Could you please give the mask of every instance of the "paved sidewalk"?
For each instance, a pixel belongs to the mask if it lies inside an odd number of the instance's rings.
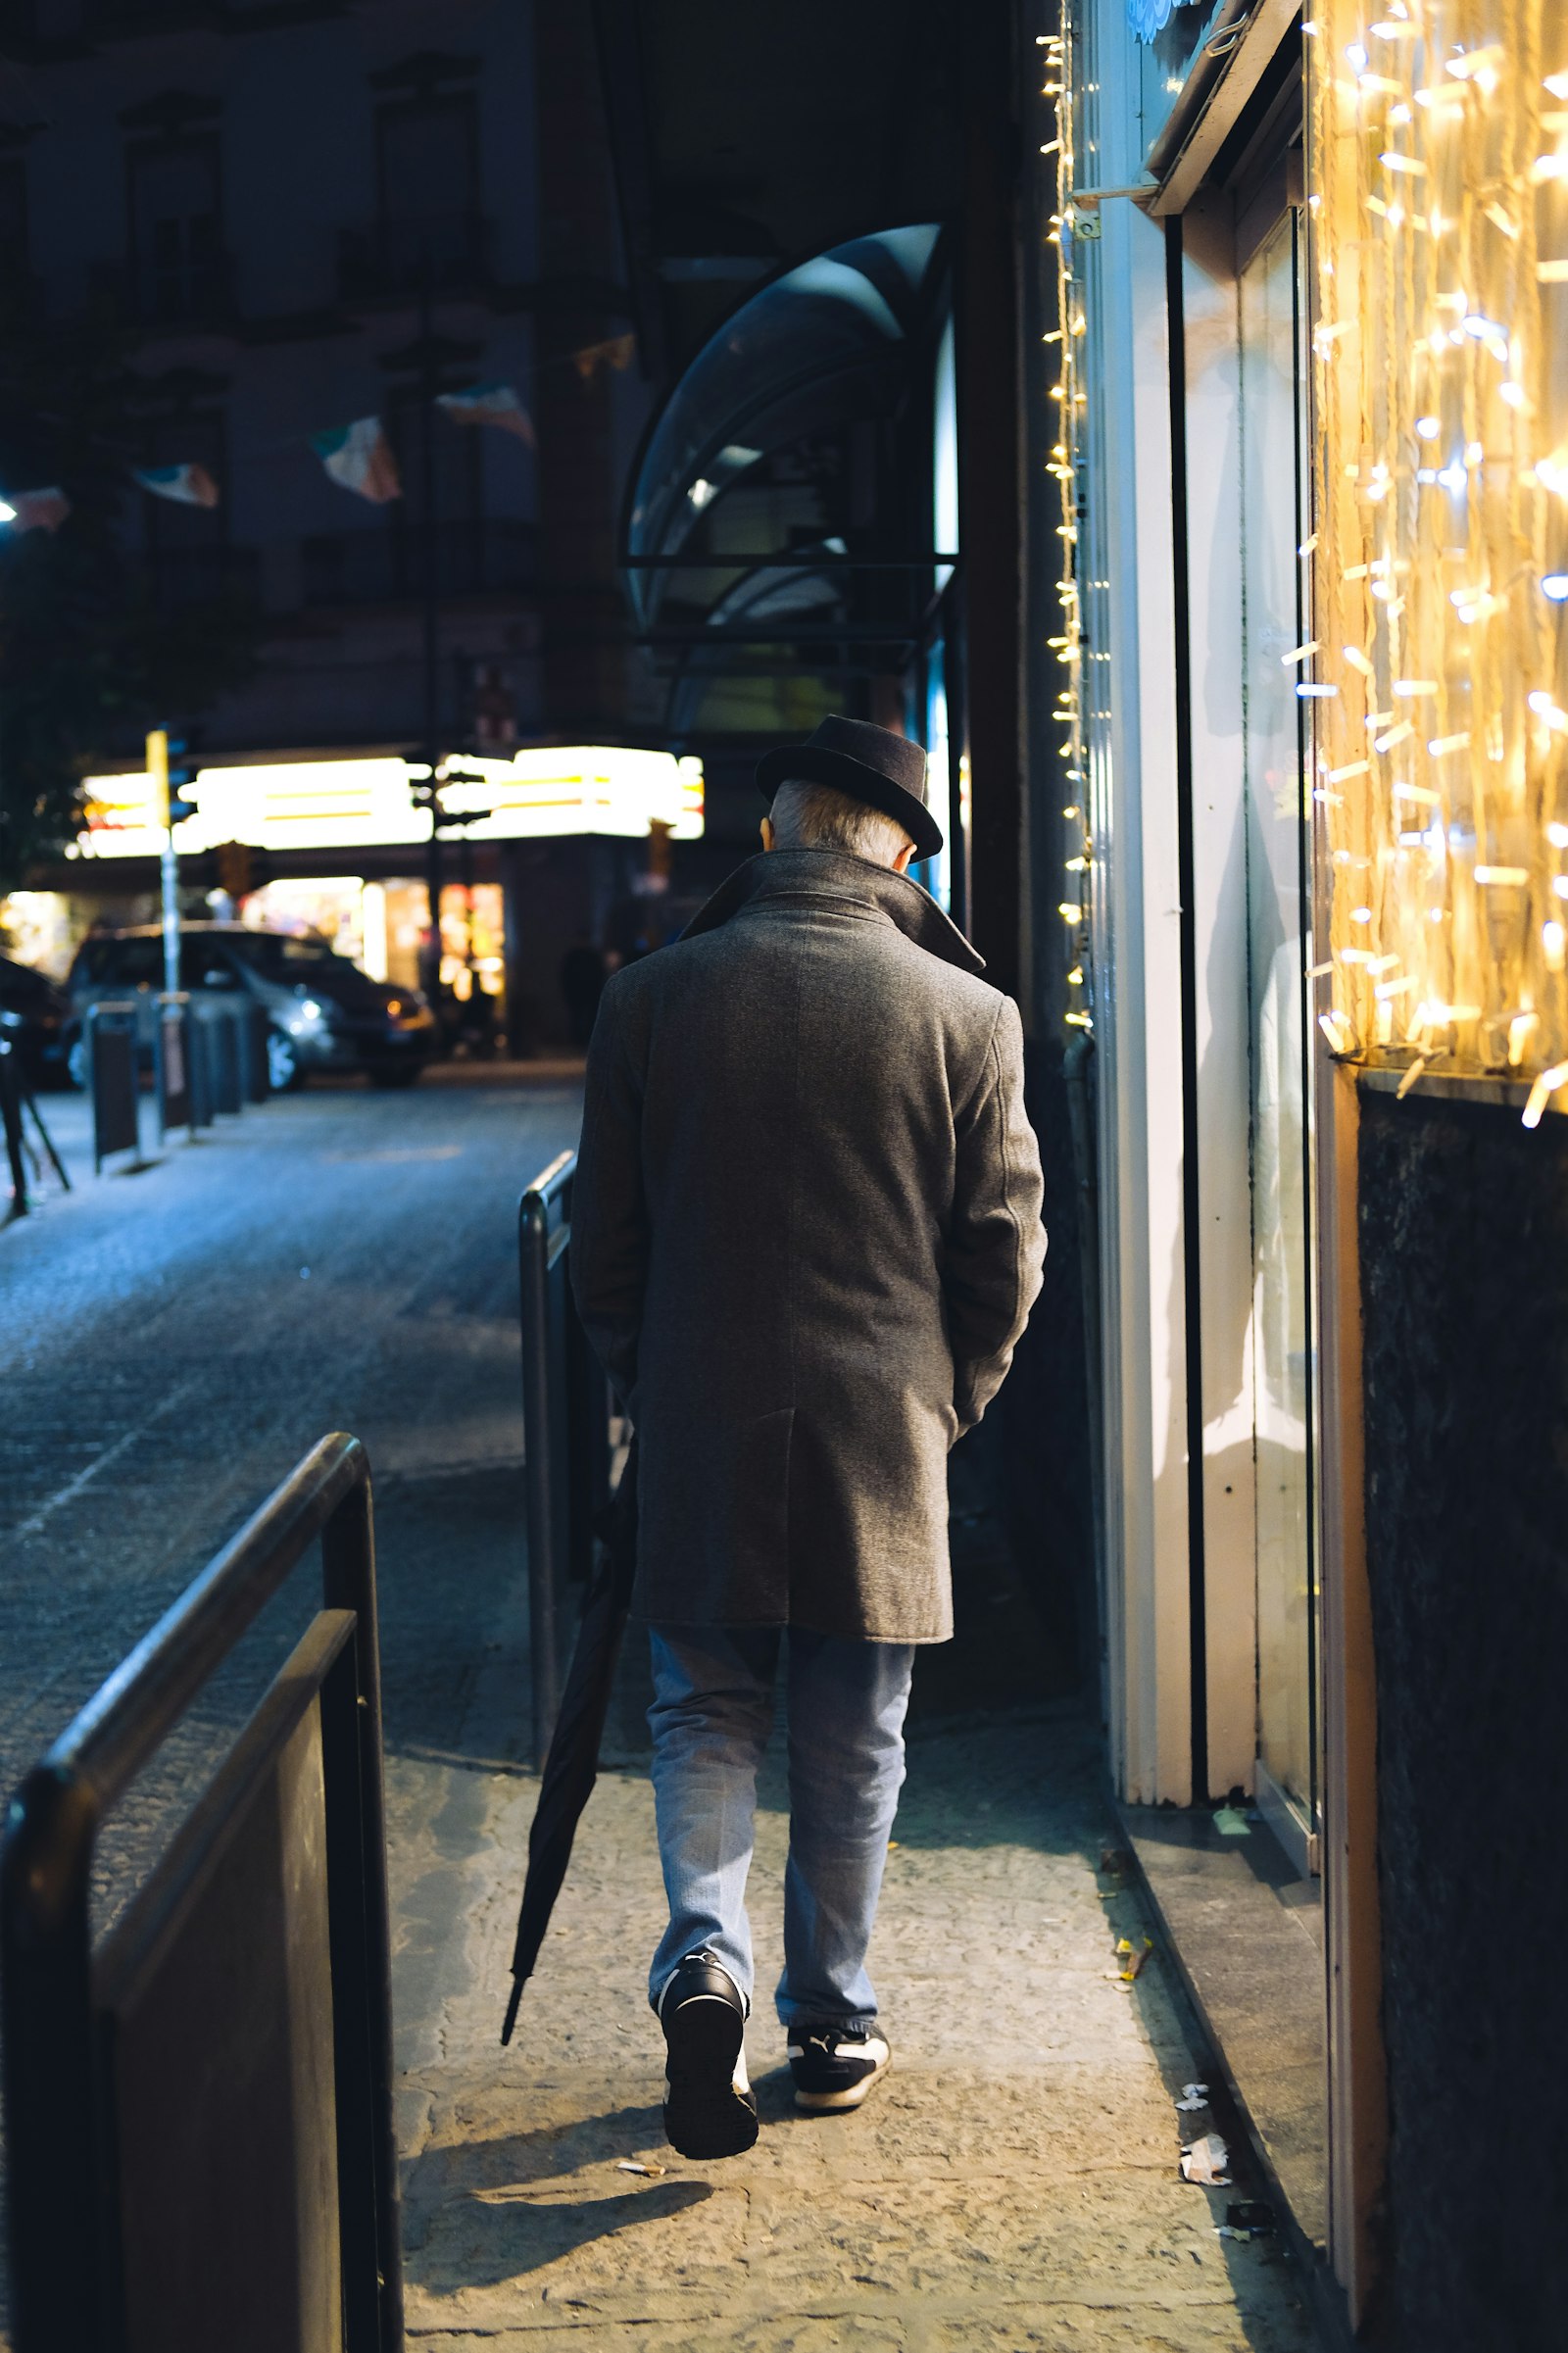
[[[1216,2239],[1227,2196],[1181,2183],[1174,2092],[1196,2070],[1155,1963],[1129,1993],[1106,1976],[1116,1936],[1141,1936],[1133,1899],[1094,1868],[1112,1831],[1101,1812],[1098,1743],[1072,1710],[1040,1700],[1055,1688],[1044,1642],[996,1569],[973,1495],[959,1500],[961,1640],[920,1659],[908,1779],[873,1962],[895,2049],[895,2073],[858,2117],[796,2119],[765,2008],[750,2036],[767,2128],[756,2152],[721,2166],[683,2165],[661,2141],[662,2044],[642,1985],[662,1915],[634,1643],[629,1646],[609,1759],[512,2049],[497,2042],[534,1784],[517,1763],[528,1738],[514,1252],[517,1190],[577,1129],[573,1073],[505,1069],[442,1072],[409,1098],[322,1088],[268,1105],[135,1175],[105,1176],[0,1237],[13,1410],[0,1434],[0,1772],[12,1783],[194,1572],[325,1428],[359,1432],[374,1463],[402,2053],[411,2345],[437,2353],[859,2348],[1306,2353],[1290,2269],[1269,2244]],[[101,1927],[199,1786],[315,1604],[315,1564],[306,1564],[109,1826],[96,1891]],[[777,1780],[766,1785],[754,1907],[764,1985],[775,1975],[784,1821]],[[1005,1712],[964,1717],[981,1676]],[[82,1106],[62,1104],[59,1126],[81,1152]]]
[[[510,2051],[498,2044],[519,1874],[536,1784],[530,1777],[396,1759],[391,1779],[411,2341],[433,2353],[635,2347],[642,2353],[807,2353],[833,2346],[923,2353],[1037,2348],[1302,2353],[1313,2341],[1297,2304],[1290,2263],[1270,2241],[1218,2239],[1226,2204],[1249,2189],[1207,2190],[1181,2181],[1176,2094],[1197,2064],[1154,1960],[1130,1991],[1108,1975],[1116,1936],[1144,1934],[1136,1898],[1096,1869],[1106,1837],[1094,1739],[1071,1706],[928,1723],[916,1731],[872,1962],[895,2053],[894,2072],[858,2116],[807,2119],[792,2111],[780,2034],[760,2001],[748,2039],[765,2129],[755,2152],[718,2165],[678,2160],[661,2134],[662,2044],[642,1988],[662,1914],[650,1790],[636,1762],[605,1775],[592,1800],[567,1887]],[[761,1985],[775,1977],[786,1821],[777,1781],[765,1789],[753,1901]]]

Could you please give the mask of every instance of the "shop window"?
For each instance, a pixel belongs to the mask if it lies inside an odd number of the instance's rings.
[[[1311,954],[1303,706],[1296,691],[1292,653],[1307,633],[1298,548],[1307,533],[1305,420],[1299,358],[1306,344],[1299,220],[1288,209],[1249,259],[1240,277],[1244,740],[1251,1054],[1252,1291],[1257,1640],[1257,1797],[1266,1819],[1300,1869],[1315,1868],[1321,1779],[1318,1687],[1318,1612],[1312,1514],[1311,1152],[1310,1039],[1304,973]]]

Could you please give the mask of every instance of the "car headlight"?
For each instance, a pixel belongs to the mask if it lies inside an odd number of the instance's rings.
[[[326,1007],[318,1001],[308,996],[301,999],[296,1008],[286,1016],[286,1026],[294,1035],[301,1036],[318,1033],[332,1026]]]

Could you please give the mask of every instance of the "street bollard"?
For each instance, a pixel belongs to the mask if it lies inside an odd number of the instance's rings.
[[[245,1102],[254,1104],[268,1102],[270,1092],[268,1045],[269,1017],[265,1007],[253,1000],[247,1000],[234,1007],[239,1028],[241,1090]]]
[[[104,1001],[88,1006],[84,1026],[92,1108],[95,1173],[101,1173],[104,1158],[122,1150],[140,1153],[137,1040],[137,1007],[133,1002]]]
[[[197,1007],[188,1004],[183,1035],[186,1055],[190,1109],[189,1126],[191,1132],[214,1125],[215,1115],[211,1040],[208,1024],[198,1016]]]
[[[196,1000],[191,1010],[206,1036],[211,1109],[218,1115],[238,1115],[243,1107],[238,1028],[235,1006],[223,1001]]]
[[[196,1123],[193,1112],[189,1038],[188,999],[184,993],[160,994],[155,1034],[155,1068],[160,1147],[165,1143],[170,1128],[184,1126],[189,1137]]]

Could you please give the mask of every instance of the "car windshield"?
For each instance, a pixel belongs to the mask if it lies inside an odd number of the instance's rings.
[[[164,970],[163,940],[158,936],[136,936],[132,935],[89,942],[85,951],[87,976],[93,984],[114,987],[155,986],[161,983]]]
[[[319,936],[300,936],[258,932],[227,935],[228,945],[242,958],[270,978],[293,981],[312,975],[354,969],[349,959],[339,956]]]

